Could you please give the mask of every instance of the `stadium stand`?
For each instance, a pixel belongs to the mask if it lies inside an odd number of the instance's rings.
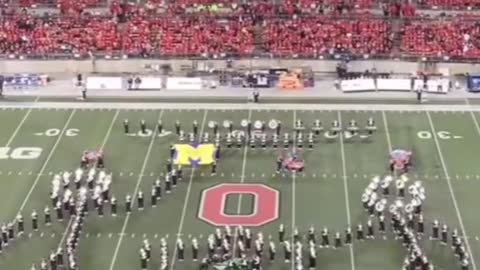
[[[416,4],[408,2],[381,2],[373,0],[284,0],[280,1],[264,0],[243,1],[239,0],[146,0],[141,2],[118,0],[24,0],[16,1],[0,0],[3,6],[0,24],[0,53],[12,57],[55,57],[59,55],[66,57],[87,57],[92,54],[123,57],[174,56],[185,57],[189,56],[212,57],[237,56],[317,57],[342,53],[360,57],[399,57],[403,56],[480,59],[479,26],[476,22],[480,14],[474,11],[462,12],[427,18],[416,9],[432,6],[465,7],[472,6],[476,3],[464,0],[427,0]],[[45,15],[41,12],[34,14],[28,11],[43,5],[61,9],[62,13]],[[89,9],[101,7],[100,11]]]
[[[131,19],[127,24],[123,42],[123,49],[130,55],[147,55],[155,51],[168,56],[192,56],[199,55],[220,56],[225,53],[228,53],[240,56],[246,56],[251,54],[254,48],[253,39],[253,22],[249,20],[240,21],[236,20],[232,21],[228,20],[216,20],[212,18],[193,18],[177,19],[173,20],[169,18],[153,19],[138,17]]]
[[[459,57],[470,58],[480,58],[480,44],[478,40],[480,36],[480,25],[474,21],[447,21],[445,22],[433,21],[427,22],[414,22],[406,26],[401,30],[403,37],[401,47],[402,51],[419,56],[432,56],[443,57],[443,56],[459,58]]]
[[[267,22],[263,34],[265,49],[269,52],[276,56],[290,56],[295,55],[303,57],[313,57],[329,53],[349,52],[355,55],[385,53],[390,51],[392,45],[389,37],[390,33],[390,27],[388,23],[382,20],[369,19],[359,20],[345,20],[337,19],[333,20],[323,17],[303,18],[296,20],[276,20]]]

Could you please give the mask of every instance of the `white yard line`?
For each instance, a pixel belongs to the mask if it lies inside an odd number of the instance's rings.
[[[291,245],[292,251],[295,247],[294,238],[294,231],[296,227],[296,174],[295,170],[292,174],[292,194],[291,192],[292,200],[292,206],[291,231]],[[294,130],[293,143],[292,151],[295,153],[296,149],[297,138],[296,134],[296,130]],[[297,119],[297,111],[293,109],[293,126],[291,127],[295,127]],[[291,270],[295,270],[296,269],[295,264],[296,259],[294,257],[291,261]]]
[[[464,225],[463,220],[453,188],[446,164],[443,155],[437,135],[435,127],[430,114],[428,111],[426,113],[430,126],[439,157],[448,186],[450,194],[457,216],[463,236],[465,236],[465,243],[471,258],[471,262],[473,270],[476,270],[476,265],[475,261],[474,256],[470,247],[469,241],[467,237],[467,233]]]
[[[274,103],[264,103],[260,104],[250,103],[183,103],[166,102],[150,103],[106,102],[36,102],[38,103],[12,102],[4,103],[0,102],[0,108],[27,108],[50,109],[95,109],[104,110],[109,109],[146,110],[158,109],[171,110],[209,110],[213,109],[220,110],[274,110],[285,111],[289,110],[320,111],[330,111],[334,110],[347,111],[359,111],[376,112],[385,111],[400,112],[443,111],[447,112],[472,111],[480,112],[480,105],[469,105],[465,104],[457,105],[436,105],[430,104],[426,105],[412,104],[324,104]]]
[[[191,191],[194,177],[195,167],[193,167],[191,173],[186,193],[183,207],[179,223],[178,230],[177,234],[176,235],[174,245],[176,246],[176,242],[179,238],[183,230],[184,223],[186,214]],[[201,137],[204,132],[205,125],[207,121],[208,110],[205,110],[202,121],[200,133],[199,134],[199,138]],[[169,270],[173,270],[176,261],[177,251],[176,247],[175,247],[174,247],[171,260],[170,266]]]
[[[245,176],[247,160],[248,148],[249,148],[248,144],[244,144],[244,148],[241,173],[240,180],[240,182],[242,185],[245,181]],[[238,231],[236,228],[234,236],[233,241],[232,255],[235,256],[236,247],[237,241]],[[241,212],[242,202],[242,194],[240,194],[239,197],[236,213],[238,216]],[[248,116],[247,121],[251,121],[252,112],[250,109],[248,112]]]
[[[340,146],[341,150],[342,168],[344,187],[345,203],[346,204],[347,220],[348,226],[350,227],[352,226],[351,217],[351,213],[349,197],[348,179],[346,165],[345,150],[344,148],[343,133],[340,133]],[[355,262],[354,255],[353,242],[349,247],[350,254],[351,270],[355,270]],[[338,111],[338,120],[340,124],[340,126],[343,126],[342,121],[341,113],[342,112]]]
[[[73,109],[63,127],[60,133],[57,137],[56,141],[50,151],[39,172],[26,196],[19,209],[16,216],[21,213],[29,199],[39,181],[47,166],[62,138],[76,111],[76,109]]]
[[[17,126],[15,130],[7,142],[5,146],[5,147],[9,147],[10,145],[13,141],[21,128],[26,121],[29,116],[31,113],[33,109],[34,108],[30,108],[21,120]]]
[[[384,131],[386,136],[387,144],[390,152],[391,151],[393,150],[392,142],[391,141],[390,132],[389,130],[387,117],[385,111],[382,111],[382,115],[384,126]]]
[[[119,110],[116,110],[116,112],[113,117],[106,134],[103,139],[102,145],[101,145],[100,149],[103,149],[105,146],[107,142],[117,118],[119,114]],[[60,241],[58,245],[57,250],[62,246],[65,240],[69,229],[73,221],[73,216],[71,216],[64,232]]]
[[[468,111],[470,112],[472,119],[476,128],[478,134],[480,135],[480,126],[478,122],[474,112],[472,110]],[[466,104],[469,105],[470,105],[469,101],[470,100],[466,99]]]
[[[148,148],[137,180],[132,196],[132,202],[135,202],[136,197],[143,179],[143,176],[149,160],[150,156],[155,140],[157,133],[156,127],[152,133],[152,134]],[[120,236],[117,242],[111,262],[109,268],[111,270],[113,270],[115,266],[120,248],[124,237],[127,226],[131,216],[131,213],[127,213],[121,230]],[[161,110],[158,119],[159,121],[162,117],[164,110]]]

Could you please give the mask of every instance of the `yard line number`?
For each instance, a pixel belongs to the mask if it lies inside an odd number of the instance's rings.
[[[40,136],[55,137],[60,135],[61,133],[61,129],[55,128],[51,128],[49,129],[48,129],[43,132],[35,133],[36,136]],[[68,137],[73,137],[79,135],[80,130],[75,128],[65,129],[65,133],[64,135]]]
[[[458,139],[462,139],[463,137],[464,136],[455,135],[448,131],[437,131],[436,133],[438,138],[443,140]],[[423,130],[425,131],[419,131],[417,134],[418,138],[423,139],[432,139],[433,137],[433,135],[431,131],[427,131]]]

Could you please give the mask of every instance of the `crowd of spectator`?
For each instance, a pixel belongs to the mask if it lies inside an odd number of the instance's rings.
[[[286,56],[295,55],[307,57],[312,57],[326,54],[345,53],[347,52],[354,55],[376,54],[389,52],[391,48],[392,44],[389,37],[390,33],[390,26],[386,21],[380,20],[343,20],[341,19],[333,20],[323,17],[314,17],[312,18],[302,18],[294,20],[278,20],[266,22],[262,36],[266,50],[276,56]]]
[[[420,56],[459,58],[480,58],[480,23],[473,21],[447,21],[445,22],[433,21],[428,23],[422,22],[415,22],[405,26],[402,30],[402,39],[401,50],[409,54]]]
[[[96,55],[127,57],[148,57],[153,55],[186,57],[190,56],[213,57],[235,56],[244,57],[260,54],[279,57],[320,57],[328,55],[345,54],[361,57],[398,54],[425,57],[439,57],[480,59],[480,23],[475,23],[480,16],[473,12],[461,14],[446,20],[421,20],[417,15],[416,6],[410,2],[400,1],[379,2],[372,0],[249,0],[143,0],[140,5],[137,1],[113,0],[25,0],[13,1],[20,6],[12,7],[12,0],[0,0],[2,6],[9,5],[14,14],[0,17],[0,54],[14,57],[23,56],[70,55],[81,57]],[[475,5],[476,1],[458,0],[422,0],[421,6],[469,7]],[[43,5],[53,5],[62,11],[56,15],[32,15],[20,7],[31,8]],[[105,4],[106,12],[102,14],[89,13],[87,8]],[[373,12],[375,7],[384,13],[379,12]],[[399,25],[402,30],[393,32]],[[397,18],[406,19],[395,22]]]

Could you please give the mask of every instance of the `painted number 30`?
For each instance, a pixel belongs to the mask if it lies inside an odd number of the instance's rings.
[[[436,135],[439,139],[445,140],[454,139],[460,139],[464,137],[456,135],[455,135],[448,131],[438,131],[437,130]],[[433,135],[431,131],[419,131],[417,134],[418,138],[423,139],[432,139],[433,137]]]
[[[232,226],[249,226],[254,227],[261,226],[278,218],[279,204],[279,191],[262,184],[242,184],[227,183],[214,186],[203,191],[199,211],[199,218],[215,226],[223,226],[227,225]],[[234,215],[226,213],[225,208],[228,195],[235,195],[247,194],[254,196],[254,213],[245,215],[236,214]]]

